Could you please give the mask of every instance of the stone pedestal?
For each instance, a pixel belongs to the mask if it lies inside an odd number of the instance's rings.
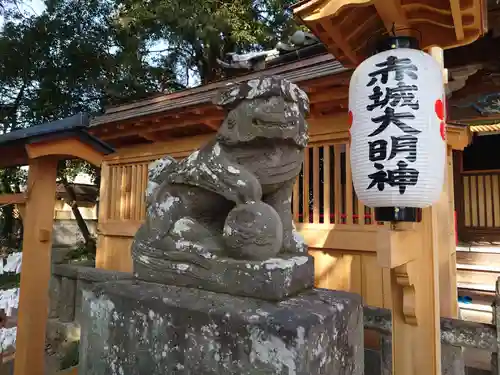
[[[273,302],[194,289],[136,281],[118,281],[100,284],[91,292],[85,290],[83,301],[79,375],[148,375],[181,374],[204,375],[271,375],[361,375],[363,371],[363,320],[360,296],[346,293],[314,289],[280,302]]]

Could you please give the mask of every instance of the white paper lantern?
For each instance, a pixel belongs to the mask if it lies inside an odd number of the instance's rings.
[[[358,197],[367,207],[408,207],[423,208],[431,205],[439,199],[443,184],[446,152],[446,130],[444,108],[444,85],[440,65],[429,55],[417,49],[400,48],[381,52],[367,59],[356,69],[351,78],[349,92],[349,113],[351,124],[351,162],[354,188]]]

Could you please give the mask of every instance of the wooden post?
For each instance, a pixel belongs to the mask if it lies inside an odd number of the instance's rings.
[[[45,346],[46,324],[48,316],[49,298],[48,290],[51,271],[51,260],[52,232],[56,187],[57,157],[49,156],[30,160],[28,179],[28,199],[25,213],[23,247],[23,259],[21,276],[19,310],[14,375],[45,375]]]
[[[387,225],[379,229],[377,244],[377,256],[381,267],[390,268],[392,308],[392,343],[393,375],[417,375],[422,374],[441,375],[440,331],[439,306],[438,257],[432,246],[425,245],[422,231],[430,232],[430,220],[429,215],[419,224],[402,223]]]
[[[499,361],[500,357],[500,278],[498,278],[496,283],[495,294],[495,299],[493,305],[493,324],[495,325],[496,329],[497,349],[497,353],[492,353],[491,358],[491,369],[492,367],[491,375],[500,375],[500,365]]]
[[[442,374],[440,332],[440,315],[456,318],[458,314],[458,305],[456,287],[456,273],[454,223],[453,216],[453,188],[450,183],[453,177],[451,150],[447,148],[447,158],[443,188],[439,201],[431,207],[423,210],[422,223],[414,224],[401,223],[387,226],[380,230],[377,247],[378,259],[382,267],[390,269],[391,281],[391,294],[393,310],[392,317],[393,332],[392,345],[394,375],[415,375],[419,374],[438,375]],[[430,53],[441,65],[446,83],[446,70],[444,69],[442,48],[432,47]]]
[[[430,210],[433,224],[430,230],[432,232],[424,234],[429,241],[428,243],[433,247],[438,254],[439,264],[440,309],[441,316],[445,317],[454,318],[458,318],[458,300],[456,274],[456,253],[455,232],[454,209],[453,169],[453,159],[451,147],[447,147],[447,151],[443,189],[439,201],[434,204]],[[431,47],[429,52],[434,59],[439,63],[443,70],[443,76],[445,84],[447,83],[447,71],[444,67],[443,52],[442,48],[436,47]],[[438,237],[433,237],[435,232]]]
[[[454,213],[455,209],[453,154],[452,148],[448,145],[446,157],[445,175],[442,193],[438,202],[430,208],[431,224],[430,233],[422,233],[427,240],[425,244],[431,246],[438,255],[439,268],[440,312],[441,317],[457,318],[459,313],[456,273],[456,242]],[[459,375],[464,373],[463,352],[462,348],[444,344],[441,349],[441,361],[443,374],[455,374]],[[447,84],[448,76],[447,71],[444,67],[444,61],[443,50],[438,47],[432,47],[429,52],[440,65],[443,71],[443,82]]]

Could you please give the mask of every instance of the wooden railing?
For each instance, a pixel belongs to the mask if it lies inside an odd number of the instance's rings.
[[[355,224],[359,225],[374,224],[372,209],[365,206],[358,200],[353,188],[350,167],[350,145],[346,143],[339,143],[330,145],[311,146],[306,151],[302,170],[294,187],[292,199],[292,207],[295,223],[328,224]]]
[[[108,220],[143,220],[145,215],[145,202],[143,193],[146,189],[147,183],[148,165],[150,161],[142,161],[131,164],[123,165],[114,165],[110,166],[110,199],[104,203],[108,204]]]
[[[462,184],[463,200],[461,207],[463,211],[458,214],[460,237],[465,240],[493,240],[500,239],[500,170],[486,170],[482,171],[462,171]]]
[[[372,210],[361,203],[357,198],[353,188],[349,159],[350,148],[348,143],[312,146],[306,150],[303,167],[293,191],[292,204],[295,223],[332,224],[375,224]],[[107,212],[106,221],[143,221],[145,213],[145,205],[143,193],[146,189],[148,164],[158,158],[152,157],[146,160],[136,161],[127,164],[113,163],[108,164],[109,171],[108,192],[107,200],[102,202],[101,206]]]
[[[390,281],[387,273],[377,263],[376,252],[377,227],[373,219],[372,210],[359,202],[353,189],[349,159],[350,149],[347,132],[338,134],[333,140],[331,135],[313,137],[306,152],[302,170],[293,190],[292,203],[293,216],[298,230],[304,237],[316,262],[316,283],[318,287],[345,290],[360,294],[372,305],[390,308]],[[149,163],[164,156],[167,149],[170,155],[179,159],[188,155],[192,151],[177,142],[169,146],[152,146],[143,150],[122,151],[107,158],[102,166],[99,220],[99,239],[96,263],[98,267],[129,272],[132,268],[130,248],[134,235],[144,219],[145,213],[144,197],[147,181],[147,168]]]

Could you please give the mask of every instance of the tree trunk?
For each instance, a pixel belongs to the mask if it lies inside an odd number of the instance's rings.
[[[10,240],[13,234],[14,224],[13,207],[14,206],[10,204],[3,207],[2,208],[4,219],[4,224],[2,228],[1,235],[4,238]],[[5,194],[9,194],[13,192],[10,186],[11,173],[10,169],[4,172],[2,178],[2,182],[1,191]]]
[[[96,202],[96,214],[98,219],[99,217],[100,202],[100,198],[101,178],[101,168],[96,167],[96,176],[94,182],[94,184],[99,188]]]
[[[77,204],[77,200],[75,191],[72,185],[68,181],[65,177],[61,177],[61,181],[65,189],[68,196],[68,199],[65,200],[66,202],[71,208],[77,222],[77,224],[84,238],[85,244],[88,248],[95,247],[95,243],[94,239],[90,233],[87,225],[80,212]]]

